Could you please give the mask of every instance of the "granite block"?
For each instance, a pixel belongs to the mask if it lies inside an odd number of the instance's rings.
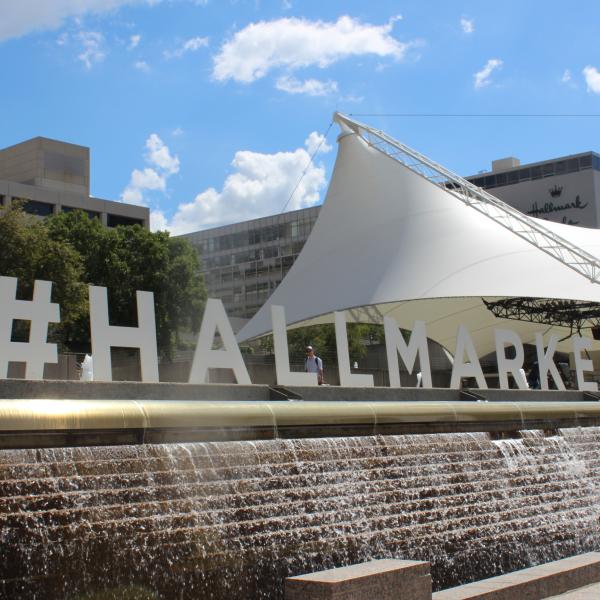
[[[374,600],[431,600],[431,579],[429,571],[429,563],[413,561],[386,559],[288,578],[285,583],[285,600]]]

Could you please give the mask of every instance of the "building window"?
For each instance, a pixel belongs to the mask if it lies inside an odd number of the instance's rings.
[[[541,166],[531,167],[531,178],[532,180],[539,179],[542,177],[542,170]]]
[[[496,186],[496,179],[495,175],[490,175],[492,176],[486,176],[485,179],[485,184],[484,184],[486,188],[491,188]]]
[[[265,259],[277,257],[279,253],[279,249],[276,245],[271,247],[267,247],[263,249],[263,255]]]
[[[138,225],[143,226],[143,221],[139,219],[132,218],[118,215],[108,214],[107,217],[107,223],[108,227],[127,226]]]
[[[543,165],[542,164],[543,177],[547,177],[555,175],[554,174],[554,167],[555,167],[554,163],[548,163]]]
[[[0,194],[0,206],[4,206],[5,204],[5,198],[6,198],[4,194]]]
[[[78,210],[79,210],[85,213],[91,219],[96,218],[100,219],[100,213],[95,211],[88,210],[77,208],[66,206],[62,206],[61,210],[66,213],[71,212]]]
[[[52,214],[54,209],[54,205],[49,203],[33,200],[25,198],[13,197],[13,201],[23,202],[23,210],[29,214],[40,216],[48,216]]]
[[[526,169],[521,169],[519,172],[519,177],[520,181],[530,180],[531,176],[531,169],[529,168],[524,168]]]

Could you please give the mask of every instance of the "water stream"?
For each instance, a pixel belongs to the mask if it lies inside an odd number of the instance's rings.
[[[516,439],[494,441],[488,433],[391,436],[0,451],[0,598],[93,600],[116,599],[282,599],[284,577],[379,558],[391,557],[431,561],[435,588],[439,589],[600,548],[600,427],[547,432],[521,431]]]

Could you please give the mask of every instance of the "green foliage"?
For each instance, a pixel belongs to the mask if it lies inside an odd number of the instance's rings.
[[[299,328],[288,331],[288,344],[289,352],[292,362],[304,362],[305,348],[309,345],[313,346],[318,356],[329,362],[337,362],[337,354],[334,324],[326,324]],[[348,323],[347,330],[349,353],[351,362],[357,361],[366,355],[366,343],[378,343],[383,340],[383,327],[379,325],[373,325],[353,323]],[[272,335],[261,337],[260,346],[263,351],[273,353],[273,342]]]
[[[98,219],[90,219],[85,212],[76,211],[54,215],[42,221],[26,215],[17,207],[6,211],[0,217],[0,237],[3,241],[3,251],[0,257],[0,274],[14,276],[23,281],[24,289],[30,288],[34,279],[45,279],[55,282],[55,301],[61,304],[61,324],[59,332],[64,345],[74,351],[89,351],[90,341],[87,290],[87,284],[108,287],[111,324],[125,326],[137,326],[136,290],[154,292],[158,349],[162,356],[170,357],[176,347],[179,331],[185,328],[194,330],[198,329],[206,297],[204,283],[197,254],[186,240],[171,238],[167,232],[152,233],[140,226],[105,228]]]
[[[2,240],[2,250],[0,254],[0,275],[19,278],[18,295],[22,298],[31,298],[34,281],[37,279],[53,281],[52,300],[61,305],[61,323],[57,326],[51,326],[51,338],[67,348],[80,336],[80,321],[88,315],[87,288],[82,280],[83,271],[79,254],[67,242],[51,238],[43,222],[30,215],[25,214],[17,203],[13,203],[10,207],[0,215],[0,240]]]

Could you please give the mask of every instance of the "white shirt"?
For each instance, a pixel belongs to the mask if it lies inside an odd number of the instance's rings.
[[[315,356],[307,356],[305,363],[305,368],[307,372],[312,373],[318,373],[323,370],[323,365],[322,361],[319,357]]]

